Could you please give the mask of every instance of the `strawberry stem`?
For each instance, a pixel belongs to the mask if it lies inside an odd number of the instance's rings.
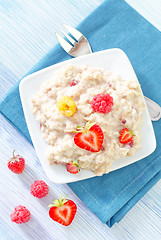
[[[13,154],[13,159],[15,157],[14,153],[15,151],[14,149]]]
[[[76,158],[73,159],[75,160],[68,162],[71,163],[78,169],[79,172],[80,170],[80,165]]]
[[[56,206],[57,207],[61,207],[67,202],[69,201],[66,199],[68,195],[68,193],[64,199],[63,198],[63,194],[61,194],[60,198],[57,200],[52,200],[53,202],[53,204],[49,204],[48,207],[52,207]]]
[[[133,136],[134,136],[136,135],[132,132],[134,131],[129,131],[129,133]]]
[[[87,132],[94,124],[95,126],[96,122],[91,123],[89,120],[86,124],[85,128]]]
[[[75,158],[73,162],[73,164],[79,169],[77,170],[81,170],[78,168],[80,168],[80,164],[78,162],[76,158]]]
[[[80,126],[78,126],[76,127],[76,131],[72,131],[75,133],[79,133],[80,132],[84,133],[88,133],[88,131],[92,126],[96,124],[96,122],[90,123],[92,122],[88,121],[85,126],[84,128]]]

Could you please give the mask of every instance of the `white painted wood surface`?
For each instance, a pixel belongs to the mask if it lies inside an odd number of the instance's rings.
[[[41,167],[34,150],[30,144],[14,129],[2,115],[0,115],[0,220],[0,240],[28,240],[33,239],[48,240],[52,239],[57,240],[75,240],[79,239],[84,240],[116,240],[128,239],[137,240],[148,240],[153,239],[157,240],[161,239],[161,180],[143,197],[123,219],[120,223],[114,225],[111,229],[101,223],[99,219],[84,205],[70,189],[67,185],[58,185],[54,184],[47,179]],[[55,32],[60,30],[61,22],[75,26],[89,14],[94,9],[104,0],[25,0],[0,0],[0,98],[45,54],[57,43]],[[71,226],[65,228],[49,219],[47,206],[51,201],[51,199],[58,197],[61,193],[65,194],[68,193],[70,198],[74,200],[78,206],[78,212]],[[161,31],[161,0],[125,0],[132,6]],[[21,225],[17,225],[11,222],[9,216],[15,206],[20,204],[25,205],[32,212],[32,218],[28,223]],[[25,158],[27,166],[21,175],[17,175],[9,171],[7,167],[7,160],[11,157],[13,149]],[[49,195],[46,198],[39,200],[33,197],[29,192],[31,183],[38,179],[42,179],[49,185],[50,189]]]

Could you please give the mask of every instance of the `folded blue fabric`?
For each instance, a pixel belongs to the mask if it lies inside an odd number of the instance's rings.
[[[102,4],[81,23],[78,28],[88,39],[91,44],[93,51],[97,51],[110,48],[120,48],[126,52],[133,66],[143,90],[144,94],[152,99],[161,105],[161,97],[159,89],[161,89],[161,70],[160,66],[161,60],[161,36],[159,31],[148,22],[126,3],[122,0],[107,0]],[[112,226],[115,222],[119,222],[122,218],[132,207],[161,177],[161,144],[159,140],[161,133],[161,120],[153,124],[156,136],[157,144],[157,149],[152,155],[131,165],[110,173],[101,177],[97,177],[69,184],[72,189],[78,196],[98,217],[102,222]],[[24,117],[19,95],[18,84],[7,93],[0,103],[0,110],[3,115],[31,142]],[[66,60],[70,58],[58,44],[31,70],[28,74],[62,61]]]

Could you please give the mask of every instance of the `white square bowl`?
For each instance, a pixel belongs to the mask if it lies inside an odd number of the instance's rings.
[[[52,78],[53,72],[63,67],[67,64],[87,65],[93,67],[99,67],[115,73],[119,75],[126,80],[130,79],[134,81],[138,81],[138,80],[131,64],[126,54],[120,49],[115,48],[94,53],[86,55],[63,62],[54,65],[27,76],[20,82],[19,89],[24,113],[29,131],[35,150],[45,172],[49,179],[55,183],[67,183],[85,179],[90,178],[95,176],[93,172],[86,170],[81,169],[79,173],[74,175],[66,171],[66,167],[62,165],[55,165],[57,164],[48,165],[47,159],[45,159],[47,151],[47,144],[42,137],[40,129],[39,124],[36,120],[32,112],[32,108],[31,99],[39,90],[40,86],[43,82],[48,80]],[[111,171],[118,169],[133,163],[139,160],[144,158],[149,155],[155,150],[156,146],[156,141],[154,132],[147,106],[143,115],[143,122],[141,127],[142,141],[142,147],[136,152],[134,156],[126,157],[122,159],[115,160],[112,165]],[[144,101],[144,102],[146,106],[146,102]]]

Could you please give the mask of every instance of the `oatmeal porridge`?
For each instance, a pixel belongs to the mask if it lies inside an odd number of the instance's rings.
[[[141,145],[141,136],[140,129],[142,122],[142,117],[144,109],[143,97],[139,83],[136,81],[122,79],[121,77],[104,69],[94,68],[86,66],[68,65],[55,73],[52,79],[44,83],[39,91],[32,99],[32,108],[36,119],[40,124],[42,133],[45,140],[48,144],[48,152],[47,161],[51,164],[62,164],[66,165],[75,161],[79,164],[80,168],[91,170],[97,175],[101,175],[110,171],[110,166],[115,159],[120,159],[130,155],[134,155]]]

